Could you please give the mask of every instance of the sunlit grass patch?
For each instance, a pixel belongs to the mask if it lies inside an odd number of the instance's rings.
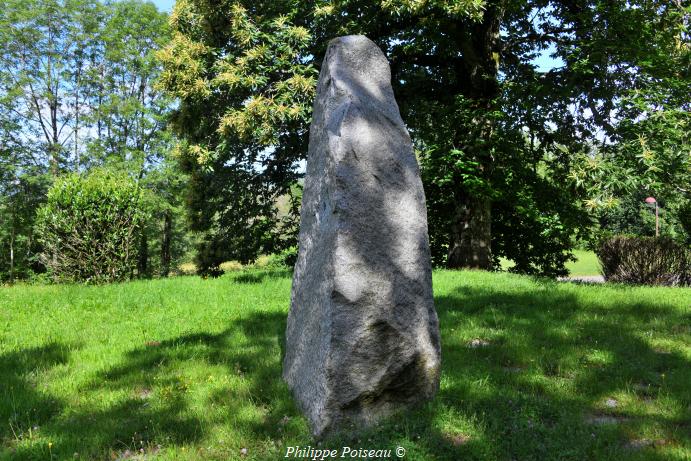
[[[18,286],[0,289],[0,459],[219,459],[282,459],[287,446],[316,446],[281,377],[282,350],[291,281],[289,273],[264,269],[232,272],[218,279],[185,277],[102,286]],[[439,271],[434,274],[435,299],[442,333],[442,381],[436,400],[383,423],[379,427],[322,442],[322,447],[387,448],[405,447],[407,460],[502,459],[626,459],[679,460],[691,457],[691,386],[691,289],[672,288],[636,288],[616,286],[577,286],[506,274]]]

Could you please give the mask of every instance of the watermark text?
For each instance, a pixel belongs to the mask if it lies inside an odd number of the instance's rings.
[[[297,458],[315,461],[321,461],[337,459],[380,459],[403,458],[405,455],[405,450],[402,446],[394,449],[383,449],[357,448],[346,446],[339,448],[325,449],[309,446],[288,446],[284,456],[286,458]]]

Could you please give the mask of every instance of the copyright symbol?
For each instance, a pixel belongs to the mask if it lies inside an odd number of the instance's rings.
[[[402,458],[405,456],[406,451],[404,447],[398,446],[395,451],[397,457]]]

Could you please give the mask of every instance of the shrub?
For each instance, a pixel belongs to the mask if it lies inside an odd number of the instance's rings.
[[[298,251],[298,246],[292,246],[282,251],[279,255],[279,260],[282,265],[289,269],[293,269],[297,261]]]
[[[101,171],[85,176],[74,174],[58,180],[48,192],[47,201],[38,211],[36,230],[44,250],[40,258],[49,270],[53,279],[59,281],[100,283],[126,280],[132,277],[137,264],[140,235],[146,216],[142,189],[128,177]]]
[[[617,236],[603,240],[596,252],[600,262],[603,275],[607,281],[636,284],[659,285],[689,285],[691,281],[691,255],[688,249],[669,238]]]
[[[183,263],[178,266],[178,273],[182,275],[196,275],[197,271],[197,268],[195,264],[190,262],[186,262],[188,263]]]
[[[260,256],[260,257],[255,264],[255,267],[258,267],[274,269],[287,269],[291,270],[293,269],[297,259],[297,246],[292,246],[283,250],[283,251],[266,256]]]
[[[219,267],[224,273],[234,272],[235,271],[239,271],[243,269],[243,265],[240,262],[236,261],[227,261],[222,263],[221,263]]]

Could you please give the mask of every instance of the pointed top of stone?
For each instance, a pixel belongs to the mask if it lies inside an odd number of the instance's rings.
[[[349,35],[336,38],[330,41],[323,64],[327,68],[328,78],[320,80],[320,84],[330,85],[334,94],[339,93],[348,95],[350,99],[357,103],[375,107],[397,123],[403,124],[391,85],[391,73],[387,58],[378,46],[364,35]]]

